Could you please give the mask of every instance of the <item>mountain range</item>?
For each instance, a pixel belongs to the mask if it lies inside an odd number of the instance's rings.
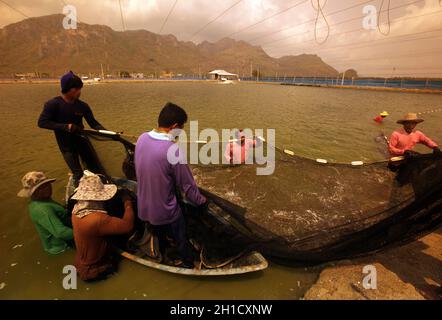
[[[62,27],[63,15],[59,14],[32,18],[8,25],[0,29],[0,76],[10,76],[17,73],[36,73],[57,76],[68,70],[81,74],[101,74],[102,65],[106,74],[116,74],[123,71],[158,75],[166,73],[183,74],[205,74],[214,69],[224,69],[230,72],[248,76],[259,71],[262,76],[332,76],[337,76],[339,72],[316,55],[307,54],[286,56],[278,58],[271,57],[259,46],[255,46],[246,42],[225,38],[214,43],[204,41],[198,44],[188,41],[179,41],[174,35],[160,35],[144,30],[116,31],[107,26],[78,23],[76,30],[67,30]]]

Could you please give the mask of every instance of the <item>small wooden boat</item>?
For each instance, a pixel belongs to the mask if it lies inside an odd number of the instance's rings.
[[[118,249],[119,254],[123,257],[139,264],[152,268],[172,273],[197,276],[215,276],[232,275],[249,273],[266,269],[268,267],[268,263],[264,257],[259,253],[254,251],[243,255],[223,266],[214,269],[200,268],[190,269],[163,264],[156,262],[153,260],[139,257],[124,250]]]

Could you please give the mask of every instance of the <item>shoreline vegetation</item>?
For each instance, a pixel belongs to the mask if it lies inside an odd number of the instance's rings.
[[[249,84],[254,83],[254,84],[277,85],[295,86],[310,87],[359,90],[376,91],[385,91],[394,92],[413,93],[442,94],[442,90],[434,89],[403,88],[372,86],[345,85],[315,84],[296,84],[280,82],[254,81],[246,80],[242,80],[241,83]],[[146,83],[169,82],[188,82],[193,83],[197,82],[202,83],[218,83],[218,80],[198,79],[108,79],[106,80],[87,82],[84,84],[89,85],[93,85],[109,83]],[[0,85],[3,84],[58,84],[60,79],[29,79],[25,80],[13,79],[0,79]]]

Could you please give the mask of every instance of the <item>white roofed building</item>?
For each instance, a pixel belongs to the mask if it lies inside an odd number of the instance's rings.
[[[220,80],[224,79],[229,80],[236,80],[238,79],[238,75],[236,74],[230,73],[224,70],[214,70],[208,73],[210,75],[212,80]]]

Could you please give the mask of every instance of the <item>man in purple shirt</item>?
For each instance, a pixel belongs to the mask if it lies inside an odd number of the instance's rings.
[[[182,260],[181,266],[188,268],[194,268],[192,253],[186,235],[186,229],[184,217],[175,192],[180,191],[186,199],[196,206],[203,206],[207,205],[207,199],[201,195],[188,165],[180,162],[173,164],[169,161],[167,156],[169,148],[175,145],[174,140],[178,130],[182,130],[187,120],[187,113],[180,107],[171,103],[167,103],[160,112],[158,120],[158,128],[143,134],[138,138],[135,150],[135,164],[137,180],[138,215],[141,220],[149,222],[153,226],[160,243],[160,248],[163,250],[167,242],[166,236],[171,236],[176,244]]]

